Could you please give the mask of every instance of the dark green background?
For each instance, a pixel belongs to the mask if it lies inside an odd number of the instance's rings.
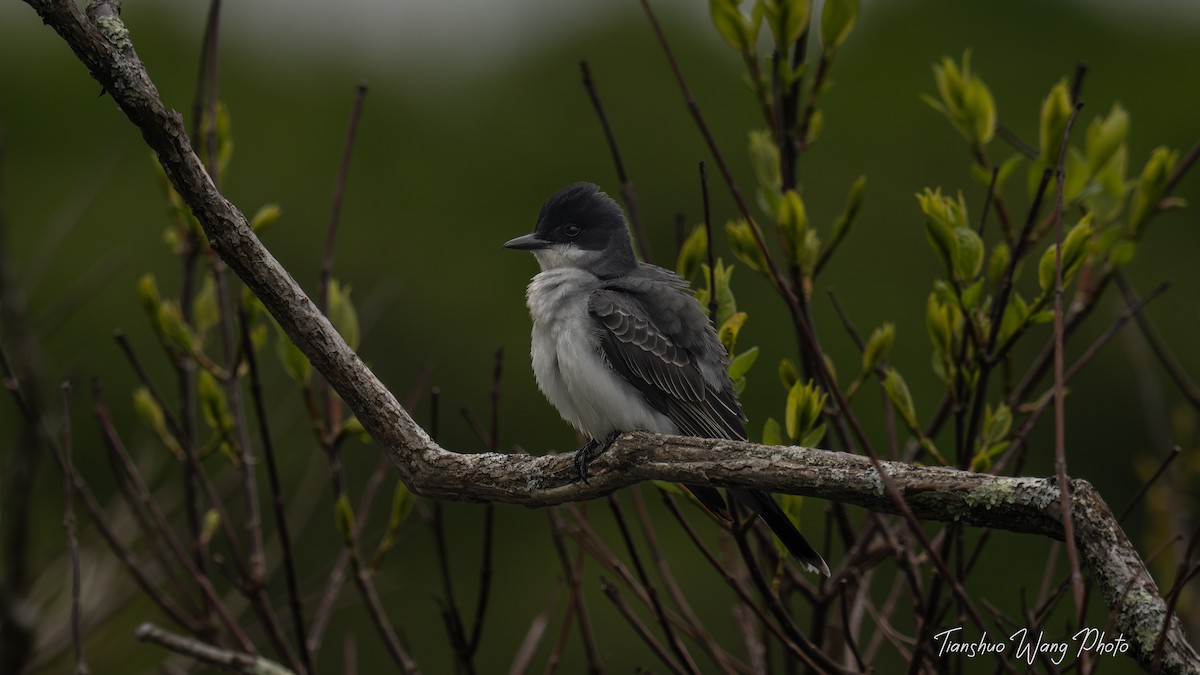
[[[220,94],[232,113],[236,150],[223,188],[244,212],[277,201],[285,213],[264,241],[306,289],[315,289],[333,182],[355,83],[371,85],[349,176],[337,247],[336,276],[351,285],[366,330],[360,353],[399,395],[428,363],[442,392],[443,444],[455,450],[479,449],[457,411],[468,407],[486,419],[492,352],[505,349],[500,439],[535,452],[573,449],[576,438],[537,392],[529,367],[524,285],[536,268],[529,256],[500,249],[502,241],[531,230],[541,200],[569,182],[587,178],[616,193],[615,172],[579,78],[578,60],[590,61],[638,194],[657,263],[674,264],[674,214],[700,219],[697,161],[710,158],[644,20],[629,1],[574,36],[531,29],[527,50],[479,69],[456,62],[491,62],[493,55],[466,42],[439,50],[397,49],[403,57],[371,61],[325,49],[306,53],[300,39],[276,35],[269,46],[231,40],[222,44]],[[867,3],[862,22],[833,67],[821,142],[803,159],[801,177],[810,220],[827,232],[856,176],[869,175],[866,203],[856,228],[817,286],[815,311],[824,346],[847,382],[859,359],[830,309],[824,288],[833,286],[862,331],[889,320],[898,326],[893,362],[906,375],[922,416],[940,397],[923,323],[925,298],[938,271],[912,194],[927,186],[963,191],[975,216],[985,191],[967,177],[968,155],[958,135],[917,97],[934,89],[930,63],[972,48],[974,67],[992,88],[1003,124],[1032,141],[1041,97],[1082,58],[1090,64],[1080,126],[1119,100],[1131,114],[1130,173],[1136,176],[1153,146],[1187,149],[1197,140],[1198,25],[1169,15],[1101,15],[1081,3],[944,1]],[[0,192],[21,277],[42,279],[30,296],[51,383],[67,377],[77,384],[78,464],[104,495],[112,485],[82,391],[91,376],[101,377],[130,446],[154,456],[155,445],[132,414],[127,393],[135,385],[110,336],[123,327],[164,383],[167,375],[132,290],[140,274],[154,272],[165,295],[178,293],[178,264],[161,241],[166,219],[149,154],[137,133],[64,46],[26,7],[17,7],[0,28],[0,137],[5,147]],[[1072,385],[1067,411],[1070,472],[1091,480],[1118,509],[1138,487],[1132,469],[1135,456],[1161,456],[1176,439],[1163,431],[1180,398],[1153,361],[1136,361],[1137,341],[1117,340]],[[493,604],[480,655],[486,672],[502,672],[559,573],[542,513],[501,506]],[[693,17],[664,10],[661,17],[696,97],[743,189],[751,188],[745,133],[762,125],[736,56],[705,26],[699,2]],[[1197,317],[1200,239],[1194,208],[1157,219],[1129,273],[1142,290],[1164,279],[1173,287],[1148,310],[1189,373],[1200,372]],[[385,602],[427,672],[445,672],[450,663],[433,590],[436,568],[428,528],[414,518],[379,578]],[[783,408],[774,365],[795,348],[782,306],[762,280],[741,267],[733,278],[740,305],[751,314],[740,344],[763,348],[743,399],[755,429]],[[181,28],[165,8],[126,2],[124,15],[135,43],[168,106],[190,111],[202,24]],[[1033,538],[996,534],[971,591],[1009,609],[1021,587],[1036,595],[1047,543]],[[268,395],[290,491],[316,451],[306,431],[299,396],[267,351]],[[664,520],[660,533],[699,614],[739,653],[728,616],[729,596],[685,540]],[[139,607],[91,633],[86,647],[98,673],[149,669],[160,652],[134,643],[128,628],[138,620],[161,620],[152,608]],[[306,588],[319,589],[337,551],[325,482],[315,481],[313,522],[299,543]],[[589,597],[606,663],[617,673],[656,664],[600,594]],[[377,642],[349,588],[323,651],[324,672],[337,672],[343,633],[356,633],[364,672],[386,671]],[[481,507],[451,505],[451,546],[460,597],[473,599]],[[49,561],[62,551],[57,476],[48,463],[40,479],[33,559]],[[351,444],[346,448],[355,492],[376,460],[377,448]],[[1077,355],[1120,309],[1110,298],[1104,302],[1069,351]],[[1050,426],[1034,437],[1031,475],[1051,472]],[[719,224],[736,213],[714,171],[714,218]],[[858,404],[880,440],[873,383]],[[1189,175],[1177,194],[1200,202],[1200,181]],[[821,506],[808,504],[811,527],[821,542]],[[1049,335],[1041,326],[1022,355],[1029,357]],[[592,506],[598,528],[612,530],[606,508]],[[15,429],[13,409],[0,405],[1,428]],[[1009,203],[1024,205],[1022,181],[1014,181]],[[579,665],[580,651],[573,640],[565,673]],[[375,537],[387,516],[381,511],[368,530]],[[1121,660],[1103,664],[1114,673],[1132,667]],[[42,580],[47,590],[62,587],[57,577]],[[427,421],[427,399],[414,413]],[[1009,151],[996,140],[994,157]]]

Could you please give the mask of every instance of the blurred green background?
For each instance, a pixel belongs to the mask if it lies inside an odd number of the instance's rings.
[[[465,2],[381,7],[230,7],[222,31],[220,91],[232,117],[236,148],[223,190],[245,213],[277,201],[284,213],[264,241],[301,284],[314,293],[339,155],[356,82],[370,86],[352,162],[336,249],[335,276],[351,286],[365,328],[360,354],[399,396],[428,364],[442,393],[442,444],[466,452],[481,447],[458,412],[465,407],[486,419],[493,352],[504,348],[500,443],[537,453],[575,448],[575,434],[540,397],[529,369],[524,285],[536,270],[532,257],[500,249],[501,242],[531,230],[541,201],[566,183],[592,179],[616,195],[615,171],[579,77],[578,61],[589,60],[636,190],[657,263],[673,266],[677,215],[699,222],[698,160],[710,159],[637,3],[539,3],[531,1],[482,9]],[[848,381],[859,356],[837,323],[824,290],[833,287],[863,332],[888,320],[898,327],[893,362],[906,376],[923,417],[941,396],[923,323],[926,296],[938,271],[913,194],[926,186],[963,191],[975,217],[985,192],[968,177],[969,155],[955,131],[917,96],[934,88],[930,64],[971,48],[975,68],[993,90],[1002,123],[1035,142],[1040,99],[1082,59],[1089,64],[1080,129],[1119,100],[1131,114],[1129,173],[1136,175],[1155,145],[1188,149],[1198,138],[1200,13],[1186,3],[1123,7],[1085,2],[866,1],[859,27],[837,59],[824,103],[824,133],[799,169],[811,222],[827,232],[857,175],[869,176],[866,203],[856,228],[817,285],[814,310],[825,348]],[[63,44],[22,2],[0,6],[0,197],[19,280],[29,284],[31,326],[38,334],[49,384],[69,377],[76,385],[77,463],[103,496],[114,490],[85,401],[88,378],[101,378],[127,442],[148,457],[164,457],[133,414],[127,393],[136,385],[110,335],[124,328],[163,384],[168,374],[134,294],[136,279],[153,271],[165,296],[178,294],[178,265],[161,239],[167,221],[150,156],[137,133]],[[1067,409],[1070,473],[1091,480],[1117,509],[1136,491],[1135,456],[1161,456],[1178,439],[1169,422],[1181,399],[1132,332],[1111,344],[1072,385]],[[745,191],[753,179],[745,149],[748,130],[763,126],[738,59],[709,27],[703,2],[660,3],[660,16],[699,104]],[[544,608],[558,570],[543,513],[500,507],[495,595],[480,657],[487,673],[505,670],[531,619]],[[1194,207],[1156,219],[1129,272],[1141,291],[1168,280],[1172,289],[1148,310],[1189,373],[1199,373],[1200,232]],[[268,351],[266,387],[289,491],[312,490],[313,520],[299,542],[310,610],[338,549],[322,462],[308,432],[297,392]],[[379,577],[385,603],[427,672],[449,672],[451,664],[432,583],[436,570],[429,529],[414,517]],[[190,111],[206,3],[125,3],[123,17],[167,105]],[[763,349],[743,398],[753,429],[784,408],[774,366],[795,347],[783,306],[763,280],[741,267],[733,278],[740,306],[751,314],[740,344]],[[1014,535],[996,535],[972,591],[1007,608],[1021,587],[1036,592],[1048,543]],[[684,587],[696,589],[695,609],[735,646],[727,596],[687,541],[664,520],[660,531]],[[137,605],[119,621],[89,630],[88,659],[132,673],[153,667],[158,649],[133,645],[132,624],[158,615]],[[620,673],[654,660],[596,590],[596,568],[589,567],[592,612],[606,663]],[[361,664],[381,664],[384,657],[351,588],[345,590],[322,656],[324,670],[337,672],[343,633],[356,633]],[[450,505],[451,551],[461,598],[473,598],[481,507]],[[40,476],[32,559],[47,564],[61,554],[59,479],[47,462]],[[1108,297],[1068,349],[1077,355],[1122,308]],[[349,444],[347,458],[354,495],[377,458],[375,447]],[[1029,474],[1051,473],[1050,426],[1035,433]],[[736,213],[714,172],[714,220],[719,224]],[[876,439],[882,437],[873,393],[858,401]],[[1200,203],[1200,179],[1190,174],[1176,194]],[[367,531],[370,542],[386,525],[386,497]],[[6,444],[17,422],[7,402],[0,409]],[[39,587],[48,596],[63,586],[52,566]],[[1029,358],[1050,334],[1042,325],[1021,354]],[[1144,551],[1158,544],[1140,538],[1145,519],[1134,519],[1131,534]],[[812,502],[808,516],[820,542],[821,505]],[[597,527],[612,532],[608,511],[595,505]],[[582,663],[572,638],[565,673]],[[316,482],[300,480],[311,459],[318,463]],[[1105,661],[1104,669],[1123,673],[1132,663]],[[87,536],[85,554],[105,556]],[[1016,180],[1011,203],[1026,203]],[[414,414],[428,421],[427,397]]]

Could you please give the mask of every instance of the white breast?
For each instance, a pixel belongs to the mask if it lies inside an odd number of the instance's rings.
[[[647,405],[640,393],[613,371],[603,359],[594,325],[587,313],[587,295],[596,287],[597,277],[576,268],[562,267],[543,272],[534,277],[528,288],[527,299],[533,321],[531,356],[536,380],[540,389],[565,420],[586,436],[602,441],[613,431],[653,431],[663,433],[677,433],[677,428],[670,420]]]

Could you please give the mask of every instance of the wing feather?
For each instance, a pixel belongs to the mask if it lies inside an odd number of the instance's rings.
[[[643,394],[648,402],[675,423],[681,433],[701,437],[744,439],[743,415],[729,379],[725,376],[715,384],[707,380],[701,366],[701,359],[721,348],[713,335],[702,338],[679,334],[690,322],[675,312],[694,309],[672,297],[674,311],[655,318],[646,306],[643,294],[619,288],[602,288],[589,296],[588,311],[596,322],[602,351],[609,365]],[[723,372],[724,354],[717,351],[716,358]],[[705,344],[704,339],[711,339],[712,345]],[[672,287],[672,295],[681,293]]]

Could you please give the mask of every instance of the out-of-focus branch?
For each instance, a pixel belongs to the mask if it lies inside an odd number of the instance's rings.
[[[103,4],[90,21],[70,0],[26,0],[66,41],[157,153],[169,179],[200,221],[213,248],[257,296],[386,452],[411,488],[419,494],[461,500],[496,501],[537,506],[595,498],[648,479],[804,494],[890,513],[897,509],[872,461],[861,456],[810,449],[770,447],[723,440],[632,434],[623,436],[591,466],[590,483],[576,483],[571,457],[452,453],[434,442],[341,338],[311,300],[254,235],[244,215],[219,193],[191,146],[179,115],[165,107],[136,54],[124,23]],[[915,517],[1027,532],[1061,539],[1059,492],[1051,480],[997,477],[955,470],[882,462],[878,463]],[[1145,627],[1162,625],[1168,614],[1162,597],[1133,546],[1095,490],[1085,481],[1072,481],[1070,506],[1081,556],[1112,612],[1116,628],[1131,638],[1131,655],[1145,665],[1151,664],[1155,636]],[[1171,617],[1163,648],[1162,672],[1192,672],[1200,658],[1188,643],[1178,620]]]
[[[150,623],[143,623],[134,631],[139,640],[157,644],[167,649],[190,657],[208,664],[246,675],[295,675],[292,671],[276,663],[262,657],[219,648],[195,639],[172,633]]]

